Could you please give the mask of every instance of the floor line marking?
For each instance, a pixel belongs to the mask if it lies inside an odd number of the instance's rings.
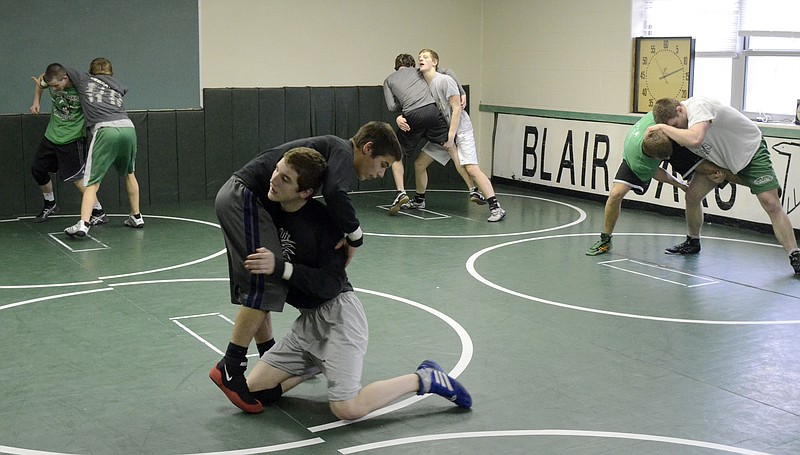
[[[639,265],[664,271],[678,274],[707,281],[708,282],[700,284],[701,285],[714,284],[720,282],[715,280],[711,280],[705,277],[660,266],[649,263],[628,259],[619,259],[621,260],[616,260],[600,262],[597,264],[617,270],[642,276],[678,285],[689,288],[697,287],[698,285],[690,285],[651,275],[642,272],[626,269],[608,264],[619,262],[631,262]]]
[[[80,286],[92,284],[100,284],[104,282],[101,280],[90,281],[69,283],[59,283],[36,285],[0,285],[0,289],[29,289],[40,288],[63,287]]]
[[[422,220],[423,221],[434,220],[449,219],[453,218],[452,216],[447,214],[433,211],[432,210],[415,208],[416,209],[405,209],[408,210],[412,210],[418,212],[424,212],[432,214],[438,216],[425,217],[417,215],[411,211],[407,211],[401,210],[396,213],[399,215],[403,215]],[[378,205],[377,208],[384,210],[389,211],[392,206],[390,205]]]
[[[597,314],[634,319],[678,323],[712,325],[771,325],[800,324],[800,320],[773,320],[751,321],[690,319],[663,317],[598,309],[549,300],[515,291],[502,286],[487,279],[478,272],[474,263],[483,255],[497,249],[526,242],[573,237],[595,236],[595,233],[571,233],[569,234],[555,234],[546,236],[514,240],[481,249],[467,259],[466,268],[469,274],[478,281],[491,288],[523,299],[557,307]],[[780,245],[748,240],[734,239],[708,236],[703,238],[724,241],[728,241],[780,248]],[[674,237],[683,237],[683,234],[652,233],[618,233],[614,235]]]
[[[647,266],[653,268],[657,268],[661,270],[665,270],[670,272],[688,276],[715,283],[719,281],[713,280],[701,275],[698,275],[669,268],[660,266],[658,265],[629,259],[628,261],[633,262],[640,265]]]
[[[258,447],[246,449],[240,449],[227,451],[207,452],[186,455],[252,455],[277,452],[324,443],[325,442],[322,438],[317,437],[299,441],[268,446]],[[26,449],[0,445],[0,453],[15,455],[73,455],[68,453],[43,451],[38,450]]]
[[[201,317],[216,316],[220,313],[216,312],[214,313],[209,313],[190,315],[183,316],[171,317],[170,320],[177,320],[186,319],[197,318]]]
[[[106,287],[108,288],[103,288],[81,291],[42,297],[13,303],[0,306],[0,310],[3,310],[20,306],[28,304],[67,297],[109,291],[114,289]]]
[[[173,322],[181,328],[199,341],[203,344],[210,348],[214,351],[219,355],[223,356],[226,354],[192,330],[182,323],[177,320],[171,318],[172,322]]]
[[[425,435],[395,439],[349,447],[338,451],[343,454],[351,454],[370,450],[415,443],[459,439],[494,437],[523,436],[564,436],[621,439],[664,443],[705,448],[746,455],[769,455],[767,453],[709,442],[664,436],[630,433],[576,430],[528,430],[486,431],[438,434],[434,435]]]
[[[643,272],[634,271],[615,266],[604,264],[600,264],[606,267],[625,272],[630,273],[641,276],[669,283],[686,287],[685,284],[673,281],[663,278],[657,277],[643,273]]]
[[[226,249],[223,248],[222,250],[202,258],[187,262],[166,267],[142,271],[108,276],[100,277],[98,278],[102,280],[107,280],[126,277],[136,276],[181,268],[201,263],[222,255],[226,253]]]
[[[47,235],[56,242],[58,243],[71,252],[75,253],[93,251],[97,251],[101,250],[110,249],[110,247],[88,234],[87,233],[85,237],[98,244],[102,246],[97,248],[88,248],[76,249],[71,247],[66,243],[58,238],[57,236],[64,235],[62,236],[68,235],[63,232],[56,232],[54,233],[48,233]]]
[[[214,282],[229,281],[229,278],[188,278],[186,279],[174,279],[152,280],[138,281],[132,282],[128,282],[114,283],[108,285],[110,286],[132,286],[137,285],[160,284],[182,283],[193,282]]]
[[[441,319],[451,327],[459,337],[462,347],[461,355],[458,362],[448,374],[453,378],[457,378],[466,368],[472,358],[474,349],[472,341],[467,331],[456,321],[447,315],[435,309],[411,300],[378,291],[374,291],[361,288],[355,288],[355,291],[374,295],[401,302],[423,310]],[[359,419],[350,421],[340,420],[326,424],[309,427],[308,430],[314,433],[340,427],[372,418],[409,406],[431,395],[416,396],[416,395],[396,403],[374,411]]]
[[[437,235],[415,234],[392,234],[384,233],[364,232],[365,236],[406,238],[422,238],[445,239],[465,239],[494,238],[525,235],[530,235],[563,229],[580,224],[587,218],[586,212],[582,209],[574,205],[552,199],[548,199],[534,196],[510,193],[495,193],[498,195],[538,200],[565,206],[574,210],[579,214],[578,219],[563,225],[546,228],[530,231],[471,235]],[[385,192],[390,190],[370,190],[366,191],[356,191],[351,194],[361,194]],[[454,190],[427,190],[433,192],[451,192],[458,193],[464,191]]]

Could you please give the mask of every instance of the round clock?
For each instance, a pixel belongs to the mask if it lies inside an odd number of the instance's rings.
[[[694,62],[694,40],[690,37],[635,37],[634,46],[633,108],[633,112],[644,113],[649,112],[659,98],[673,98],[683,101],[692,95],[693,70]]]

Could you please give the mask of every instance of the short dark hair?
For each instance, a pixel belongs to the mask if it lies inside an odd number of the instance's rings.
[[[311,148],[305,147],[297,147],[286,152],[283,157],[287,165],[291,167],[298,175],[297,183],[299,192],[311,189],[315,192],[321,187],[327,167],[327,163],[323,156],[317,151]]]
[[[661,123],[665,124],[670,120],[678,115],[677,108],[680,104],[680,102],[673,98],[662,98],[657,100],[653,109],[653,113],[656,123]]]
[[[63,78],[66,74],[66,70],[64,66],[58,63],[52,63],[47,66],[44,77],[44,81],[49,84],[50,82],[54,80]]]
[[[652,131],[644,135],[642,146],[642,152],[645,156],[661,160],[665,160],[670,158],[673,152],[674,142],[662,131]]]
[[[402,53],[398,55],[395,60],[395,65],[394,69],[397,70],[401,67],[408,67],[412,68],[416,67],[416,61],[414,57],[409,54]]]
[[[397,161],[402,160],[402,149],[394,131],[388,123],[376,121],[371,121],[362,126],[351,140],[352,140],[355,146],[362,147],[369,142],[373,143],[372,157],[388,155],[391,156]]]

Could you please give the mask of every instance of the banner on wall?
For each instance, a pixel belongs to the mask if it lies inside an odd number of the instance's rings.
[[[615,174],[622,160],[622,146],[630,125],[506,114],[498,114],[496,125],[492,175],[503,178],[586,193],[608,195]],[[800,140],[765,137],[773,165],[783,190],[781,201],[795,228],[800,228]],[[722,189],[716,189],[706,197],[706,213],[746,221],[767,224],[771,221],[747,187],[728,185]],[[684,193],[672,186],[653,181],[645,194],[640,196],[630,191],[625,198],[661,206],[682,209],[684,205]],[[666,171],[675,174],[668,165]]]

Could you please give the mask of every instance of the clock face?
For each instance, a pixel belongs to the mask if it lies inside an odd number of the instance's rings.
[[[694,55],[692,38],[663,38],[643,37],[635,40],[634,88],[633,99],[635,112],[649,112],[657,99],[664,98],[674,98],[682,101],[691,96],[692,73],[693,59]]]

